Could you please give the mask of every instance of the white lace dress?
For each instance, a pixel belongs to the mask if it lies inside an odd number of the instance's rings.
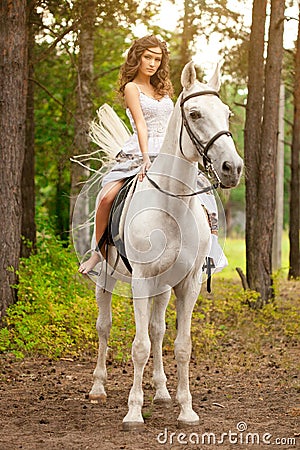
[[[174,107],[172,100],[167,96],[157,100],[144,94],[137,85],[140,93],[140,102],[142,111],[146,122],[148,133],[148,151],[150,158],[157,156],[162,145],[169,119]],[[102,186],[110,182],[124,179],[136,174],[139,172],[142,161],[142,155],[138,140],[137,130],[130,111],[127,107],[126,113],[130,121],[133,132],[132,136],[128,139],[120,150],[120,152],[116,159],[118,161],[108,174],[104,175],[102,182]]]

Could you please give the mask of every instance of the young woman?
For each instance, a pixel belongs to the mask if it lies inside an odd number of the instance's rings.
[[[173,110],[173,103],[171,99],[173,90],[169,75],[169,58],[166,44],[152,35],[137,39],[130,48],[125,62],[121,69],[119,78],[120,86],[119,91],[124,100],[128,116],[133,130],[133,134],[120,150],[120,160],[108,174],[104,176],[102,183],[102,189],[96,211],[95,220],[95,237],[98,244],[106,229],[112,203],[123,184],[125,179],[139,172],[138,180],[142,181],[151,164],[151,159],[157,155],[161,147],[169,118]],[[100,260],[99,254],[95,249],[89,259],[80,265],[79,272],[83,274],[88,274]]]

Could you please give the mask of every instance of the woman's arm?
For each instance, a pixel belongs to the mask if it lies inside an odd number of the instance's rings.
[[[141,108],[140,101],[140,96],[139,91],[135,83],[129,82],[125,87],[124,93],[125,95],[125,102],[131,113],[136,126],[139,144],[143,157],[143,163],[139,177],[141,182],[144,177],[145,173],[151,165],[148,153],[148,132],[146,122]]]

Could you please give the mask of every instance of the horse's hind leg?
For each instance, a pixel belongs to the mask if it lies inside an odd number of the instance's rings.
[[[170,295],[170,291],[166,292],[153,298],[152,310],[150,320],[150,336],[153,355],[153,380],[156,391],[154,399],[155,403],[169,404],[171,402],[171,398],[166,386],[167,379],[163,368],[162,347],[163,340],[166,328],[165,319],[165,314]]]
[[[180,413],[178,419],[179,426],[191,425],[195,425],[199,423],[199,416],[193,411],[192,404],[192,397],[189,388],[189,366],[192,346],[191,341],[191,322],[193,309],[197,298],[195,282],[192,280],[186,280],[174,289],[176,297],[177,321],[178,328],[175,343],[175,357],[177,362],[178,378],[178,385],[176,398],[180,406]]]
[[[111,279],[110,282],[109,290],[104,292],[102,287],[97,286],[96,291],[96,295],[98,306],[98,316],[96,326],[99,338],[99,344],[97,364],[93,374],[93,380],[94,380],[92,388],[89,394],[89,399],[100,402],[104,402],[107,396],[104,387],[107,377],[106,362],[107,344],[112,323],[111,300],[111,294],[115,281]]]

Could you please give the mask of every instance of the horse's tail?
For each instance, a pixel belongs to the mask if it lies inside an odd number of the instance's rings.
[[[92,141],[100,147],[100,148],[105,154],[109,160],[115,159],[116,155],[118,154],[125,143],[131,135],[131,134],[128,128],[111,107],[105,103],[97,110],[97,118],[92,121],[90,125],[89,135]]]
[[[89,153],[73,156],[70,161],[76,162],[87,169],[92,172],[96,172],[96,170],[91,169],[89,165],[90,161],[98,162],[99,166],[103,168],[108,167],[114,161],[116,156],[120,151],[124,144],[130,137],[131,133],[125,123],[121,120],[112,107],[105,103],[97,111],[97,116],[89,125],[89,137],[93,143],[97,144],[98,148]]]

